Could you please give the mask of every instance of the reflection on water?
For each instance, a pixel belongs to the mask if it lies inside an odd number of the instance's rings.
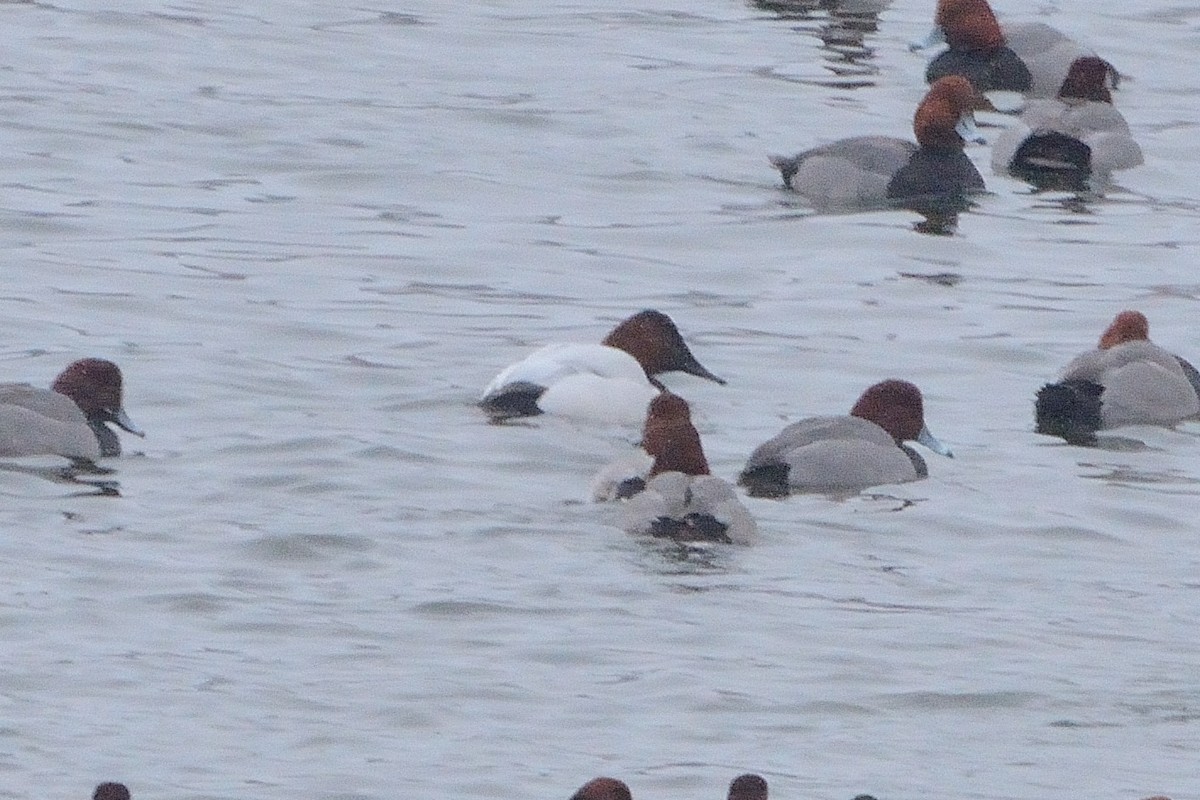
[[[879,14],[888,4],[888,0],[751,0],[751,6],[772,13],[784,20],[802,22],[794,30],[816,35],[821,41],[825,62],[823,66],[834,78],[799,80],[814,85],[853,89],[876,85],[873,78],[880,70],[874,62],[875,50],[867,44],[867,37],[878,32]]]
[[[0,462],[0,471],[34,476],[55,483],[71,486],[80,487],[79,491],[73,492],[66,496],[75,497],[100,496],[107,497],[120,497],[119,482],[114,479],[100,479],[89,476],[110,475],[116,471],[87,461],[80,461],[64,466],[42,466]]]
[[[1132,466],[1128,464],[1104,464],[1081,462],[1080,467],[1099,471],[1091,473],[1082,473],[1082,477],[1098,480],[1108,483],[1125,485],[1134,484],[1180,484],[1193,485],[1200,484],[1200,479],[1190,475],[1179,469],[1149,470]]]

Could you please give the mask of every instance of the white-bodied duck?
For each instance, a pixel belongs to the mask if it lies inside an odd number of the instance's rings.
[[[479,404],[496,420],[542,414],[555,414],[583,420],[640,425],[645,420],[647,405],[663,388],[657,377],[665,372],[681,371],[722,384],[726,383],[703,367],[693,355],[670,317],[656,310],[643,310],[619,323],[600,344],[560,343],[547,345],[501,371],[485,388]]]

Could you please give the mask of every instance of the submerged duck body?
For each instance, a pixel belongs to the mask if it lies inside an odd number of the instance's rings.
[[[120,441],[109,425],[113,424],[138,436],[145,435],[132,422],[122,406],[122,378],[119,368],[112,361],[90,358],[71,363],[56,379],[49,390],[22,383],[0,384],[0,457],[13,458],[32,456],[57,455],[76,460],[94,461],[98,458],[121,455]]]
[[[892,137],[863,136],[840,140],[790,156],[771,156],[771,162],[780,172],[785,186],[804,196],[818,208],[829,209],[897,204],[940,198],[957,198],[986,189],[982,177],[963,151],[964,137],[976,138],[972,113],[977,101],[976,93],[964,78],[952,77],[935,82],[917,108],[913,125],[917,143]]]
[[[758,774],[748,773],[735,778],[731,781],[726,800],[768,800],[768,785],[766,780]]]
[[[929,475],[923,457],[903,443],[913,440],[942,455],[950,456],[951,452],[929,432],[923,418],[923,399],[918,388],[907,381],[887,380],[868,388],[854,405],[849,416],[822,416],[803,419],[784,428],[778,435],[759,446],[751,455],[738,481],[756,496],[780,497],[791,491],[856,491],[876,485],[912,481]]]
[[[650,466],[646,471],[623,477],[617,469],[607,467],[598,483],[604,488],[592,492],[595,499],[626,499],[622,511],[622,527],[628,532],[681,541],[751,544],[756,538],[756,523],[730,484],[711,474],[699,435],[691,421],[689,407],[685,400],[665,391],[650,402],[641,445]]]
[[[106,782],[98,785],[93,793],[93,800],[131,800],[131,795],[129,790],[124,784],[115,782]]]
[[[617,779],[605,777],[598,777],[587,782],[572,795],[571,800],[632,800],[632,796],[628,785]]]
[[[1147,318],[1138,311],[1122,311],[1103,334],[1097,347],[1076,357],[1064,369],[1058,382],[1044,386],[1038,391],[1035,403],[1035,419],[1037,432],[1059,436],[1073,443],[1089,443],[1098,430],[1134,424],[1172,425],[1200,414],[1200,374],[1190,363],[1149,341]]]
[[[1109,85],[1110,67],[1101,58],[1090,56],[1076,59],[1072,64],[1056,98],[1030,101],[1018,122],[1005,130],[993,145],[992,164],[995,171],[1009,173],[1042,188],[1086,189],[1095,180],[1102,183],[1114,171],[1143,164],[1143,154],[1121,113],[1113,106]]]
[[[646,309],[626,319],[612,330],[601,344],[559,343],[548,345],[504,369],[484,389],[479,405],[496,420],[549,413],[580,419],[618,423],[639,424],[645,419],[647,405],[662,388],[655,376],[672,371],[681,371],[720,383],[726,383],[702,366],[691,353],[674,323],[665,313]]]

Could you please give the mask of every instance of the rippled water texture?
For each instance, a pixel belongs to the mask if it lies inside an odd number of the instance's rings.
[[[1102,200],[1040,194],[989,171],[987,147],[970,148],[991,189],[948,236],[924,235],[906,210],[818,217],[782,189],[766,158],[860,132],[907,136],[925,62],[906,47],[929,29],[933,0],[880,7],[706,0],[688,5],[502,2],[371,7],[273,0],[262,3],[3,4],[0,379],[48,383],[70,359],[100,355],[124,366],[128,411],[147,433],[109,475],[50,481],[42,463],[0,469],[3,665],[0,671],[0,798],[84,798],[99,780],[125,780],[139,799],[564,798],[593,774],[624,776],[640,799],[720,797],[733,774],[760,770],[779,798],[996,798],[1196,796],[1200,726],[1199,425],[1125,431],[1105,449],[1076,448],[1032,433],[1032,394],[1124,308],[1141,308],[1164,347],[1197,359],[1198,9],[1161,3],[997,4],[1001,14],[1033,13],[1094,46],[1127,76],[1116,98],[1147,156]],[[865,385],[895,375],[923,387],[929,426],[957,457],[929,456],[930,480],[851,496],[747,501],[763,535],[760,546],[692,551],[632,539],[615,527],[614,510],[586,503],[589,477],[637,436],[549,421],[491,427],[472,403],[498,369],[546,340],[598,341],[616,321],[645,306],[671,313],[701,360],[730,385],[673,375],[667,381],[691,402],[715,472],[732,478],[752,448],[803,414],[845,412]]]

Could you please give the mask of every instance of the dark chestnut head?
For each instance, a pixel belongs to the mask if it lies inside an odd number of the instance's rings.
[[[727,800],[768,800],[768,784],[764,778],[756,774],[744,774],[737,777],[731,782],[728,793]]]
[[[849,414],[875,423],[892,435],[897,442],[916,441],[924,425],[923,410],[923,398],[918,387],[907,381],[891,379],[875,384],[864,391]]]
[[[632,800],[630,788],[621,780],[605,777],[598,777],[586,783],[572,796],[571,800]]]
[[[940,78],[933,83],[914,114],[913,130],[918,142],[923,148],[948,149],[963,149],[964,141],[958,130],[959,122],[973,120],[973,112],[980,104],[980,97],[970,81],[961,76],[954,75]]]
[[[1099,349],[1108,349],[1128,342],[1149,339],[1148,330],[1148,319],[1139,311],[1127,310],[1119,313],[1102,335],[1098,345]]]
[[[115,433],[107,427],[107,423],[115,424],[130,433],[140,436],[145,435],[130,419],[123,408],[121,371],[114,362],[95,358],[85,358],[72,363],[59,374],[52,385],[53,390],[70,398],[80,408],[99,441],[102,456],[115,456],[121,453],[120,443]]]
[[[725,381],[715,376],[699,363],[690,351],[674,323],[666,314],[655,310],[644,310],[626,319],[613,329],[604,340],[603,344],[623,350],[633,356],[643,367],[648,377],[671,371],[680,371],[711,380],[723,385]]]
[[[113,412],[122,407],[122,375],[118,366],[110,360],[87,358],[73,362],[60,373],[52,385],[53,390],[72,399],[89,419],[106,412]]]
[[[923,414],[923,400],[920,390],[913,384],[904,380],[889,379],[869,387],[860,397],[851,411],[851,415],[873,422],[892,435],[898,444],[908,441],[915,441],[939,454],[952,457],[951,450],[935,438],[925,425]]]
[[[650,402],[641,444],[643,448],[654,460],[649,477],[668,471],[677,471],[689,475],[706,475],[710,473],[698,433],[690,420],[690,409],[685,399],[664,390]]]
[[[1062,99],[1078,99],[1112,103],[1112,97],[1110,91],[1110,80],[1116,73],[1115,69],[1105,60],[1095,56],[1086,56],[1075,59],[1070,66],[1068,73],[1057,95]]]
[[[93,800],[131,800],[131,795],[129,790],[123,783],[109,782],[105,782],[98,785],[95,790],[93,796]]]
[[[989,4],[984,0],[939,0],[935,17],[935,24],[943,31],[947,43],[951,48],[978,51],[989,53],[1005,45],[1005,41],[998,22]]]

